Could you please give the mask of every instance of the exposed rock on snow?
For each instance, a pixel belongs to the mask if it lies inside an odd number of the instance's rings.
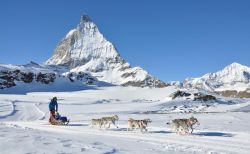
[[[78,73],[71,73],[59,74],[59,72],[52,70],[54,69],[44,67],[34,63],[28,63],[30,64],[22,65],[0,65],[0,89],[10,88],[15,86],[19,84],[20,83],[30,84],[30,88],[31,87],[36,83],[40,83],[43,85],[45,85],[53,83],[57,80],[61,82],[62,78],[64,83],[61,84],[66,84],[71,81],[71,82],[76,81],[80,81],[82,86],[84,85],[88,85],[98,83],[98,80],[90,75],[90,74],[80,72]],[[76,86],[79,86],[79,82],[77,82]]]
[[[191,96],[191,94],[183,91],[178,90],[178,91],[175,92],[170,95],[170,97],[174,100],[176,98],[182,97],[186,97]]]
[[[74,72],[68,72],[63,75],[67,76],[70,80],[72,82],[77,81],[81,81],[85,84],[89,85],[96,84],[96,83],[98,80],[90,75],[90,74],[82,72],[76,72],[78,73]]]
[[[113,44],[106,39],[100,32],[98,28],[88,16],[83,15],[79,24],[76,28],[70,31],[60,42],[56,48],[51,58],[47,60],[46,65],[62,65],[68,67],[70,71],[75,73],[82,72],[88,73],[95,77],[101,81],[109,82],[116,85],[131,86],[143,87],[147,86],[156,87],[166,87],[167,84],[157,79],[141,68],[139,67],[132,68],[129,63],[124,60],[117,51]]]
[[[9,88],[17,85],[16,84],[15,82],[17,82],[32,83],[34,80],[43,84],[48,84],[52,82],[56,79],[56,74],[54,73],[44,73],[38,72],[40,73],[36,74],[32,72],[22,72],[21,70],[17,69],[11,70],[12,69],[8,70],[0,70],[0,89]]]
[[[204,102],[211,101],[215,101],[216,99],[216,97],[215,96],[206,94],[199,92],[200,93],[196,93],[192,94],[194,95],[194,101],[200,101]]]
[[[179,90],[175,92],[169,95],[171,96],[168,96],[172,98],[172,100],[173,100],[181,98],[183,98],[187,100],[200,101],[204,102],[211,101],[215,101],[216,99],[216,97],[212,95],[207,94],[200,92],[188,92]]]
[[[52,82],[55,82],[53,81],[57,78],[56,77],[55,73],[50,73],[44,74],[39,72],[36,76],[36,81],[39,82],[40,82],[44,84],[48,84]]]

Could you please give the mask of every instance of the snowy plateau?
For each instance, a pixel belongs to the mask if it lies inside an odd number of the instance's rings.
[[[182,82],[172,82],[166,83],[155,77],[140,67],[133,67],[121,57],[114,45],[104,37],[90,17],[83,15],[77,27],[69,31],[56,47],[52,56],[43,65],[33,62],[23,65],[0,64],[0,154],[76,154],[80,153],[95,154],[124,154],[150,154],[154,153],[171,154],[191,153],[198,154],[249,154],[250,148],[250,68],[234,62],[218,72],[205,74],[204,76],[195,78],[188,78]],[[174,119],[187,118],[193,116],[199,120],[200,125],[195,125],[193,134],[188,135],[180,135],[176,133],[166,124]],[[48,104],[55,95],[58,99],[59,109],[60,114],[71,119],[68,125],[62,126],[49,124],[48,120],[50,115]],[[90,127],[90,120],[113,115],[118,115],[117,128],[111,125],[111,128]],[[127,131],[129,118],[138,119],[152,119],[148,126],[148,132],[142,132],[138,130]]]

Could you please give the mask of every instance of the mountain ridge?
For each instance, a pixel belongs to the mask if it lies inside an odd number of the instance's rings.
[[[249,87],[250,89],[250,68],[247,66],[242,65],[236,62],[234,62],[223,69],[213,73],[208,73],[200,77],[194,78],[188,78],[183,82],[183,86],[189,88],[194,88],[203,89],[209,91],[221,91],[230,90],[243,91],[248,90]]]

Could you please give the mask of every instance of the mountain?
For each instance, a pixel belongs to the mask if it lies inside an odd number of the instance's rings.
[[[48,59],[44,64],[52,66],[54,65],[67,67],[70,73],[86,72],[97,78],[98,80],[107,82],[116,85],[146,87],[144,86],[157,87],[163,87],[167,86],[167,84],[159,80],[151,75],[146,71],[139,67],[131,67],[129,63],[124,60],[117,51],[114,45],[105,38],[101,33],[95,23],[91,20],[89,16],[83,15],[81,18],[80,22],[76,28],[69,31],[67,35],[61,40],[55,49],[52,57]]]
[[[248,67],[235,62],[224,68],[224,69],[214,73],[209,73],[204,75],[204,76],[197,78],[190,78],[186,79],[183,83],[183,86],[187,88],[191,88],[204,89],[202,90],[217,92],[223,95],[229,96],[233,96],[235,97],[241,95],[249,95],[245,93],[248,93],[250,88],[250,68]],[[249,96],[250,98],[250,93]]]

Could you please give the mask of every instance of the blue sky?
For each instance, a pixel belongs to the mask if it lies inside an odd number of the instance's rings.
[[[233,62],[238,62],[242,64],[250,66],[250,0],[154,0],[66,0],[0,0],[0,63],[25,64],[32,60],[41,63],[47,60],[51,55],[56,45],[70,29],[74,28],[78,24],[81,14],[85,13],[89,15],[96,24],[107,39],[114,43],[122,57],[128,61],[133,66],[141,66],[152,74],[165,81],[176,80],[182,80],[188,77],[196,77],[204,74],[208,72],[213,72],[218,70]]]

